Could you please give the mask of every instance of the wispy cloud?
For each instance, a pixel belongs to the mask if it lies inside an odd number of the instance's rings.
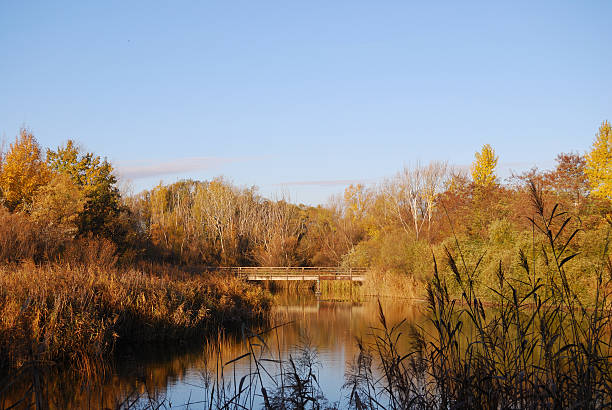
[[[295,181],[291,181],[274,184],[274,186],[322,186],[320,187],[329,186],[343,186],[353,184],[365,184],[371,182],[366,180],[360,179],[348,179],[346,180],[315,180]]]
[[[233,158],[217,157],[191,157],[187,158],[179,158],[166,161],[139,161],[119,162],[117,165],[118,172],[123,176],[130,179],[137,179],[184,173],[199,171],[215,168],[230,163],[248,161],[258,159],[253,157],[237,157]]]

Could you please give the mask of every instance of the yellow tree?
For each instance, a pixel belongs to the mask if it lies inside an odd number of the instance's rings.
[[[480,151],[475,153],[475,160],[472,164],[471,169],[471,174],[475,185],[482,187],[487,187],[497,183],[497,177],[495,174],[495,170],[498,160],[494,150],[489,144],[485,144]]]
[[[612,127],[608,121],[604,121],[601,125],[597,134],[591,151],[586,156],[586,167],[585,171],[591,188],[591,194],[596,197],[605,198],[612,198]]]
[[[82,211],[85,203],[85,198],[83,190],[73,182],[69,176],[64,174],[57,174],[45,185],[40,187],[33,198],[30,215],[32,219],[43,225],[56,228],[66,235],[73,236],[78,232],[78,221],[79,215]]]
[[[344,200],[347,215],[353,220],[363,221],[366,215],[368,206],[371,199],[371,193],[367,190],[363,184],[358,184],[354,185],[352,184],[344,190]]]
[[[42,156],[41,150],[34,136],[26,130],[22,129],[19,135],[9,149],[3,159],[0,170],[0,190],[2,193],[4,203],[10,211],[21,210],[28,210],[36,191],[50,180],[51,174]]]

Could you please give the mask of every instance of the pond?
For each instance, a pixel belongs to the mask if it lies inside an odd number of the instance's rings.
[[[218,392],[221,375],[227,386],[227,395],[231,395],[243,375],[253,372],[256,366],[260,364],[261,381],[270,393],[275,387],[272,378],[281,371],[273,360],[281,359],[286,365],[290,357],[297,361],[306,346],[311,348],[307,351],[316,353],[315,371],[322,393],[330,403],[346,403],[350,390],[343,387],[347,370],[359,353],[356,339],[362,339],[367,343],[372,341],[372,326],[378,326],[379,309],[376,298],[360,302],[340,301],[320,299],[311,294],[305,295],[278,294],[272,314],[272,325],[282,325],[272,329],[244,329],[236,334],[219,335],[207,341],[154,349],[135,345],[118,357],[114,365],[96,366],[96,371],[104,376],[83,381],[78,376],[67,372],[42,372],[41,379],[51,408],[106,408],[127,407],[134,403],[136,408],[155,404],[175,408],[205,408],[213,388]],[[424,305],[407,300],[385,299],[380,301],[388,322],[393,324],[405,319],[403,327],[423,321]],[[31,382],[27,382],[22,387],[13,389],[0,405],[2,409],[25,394]],[[260,381],[258,377],[253,386],[258,391],[247,405],[261,408]],[[231,362],[251,350],[260,360],[256,364],[251,355]],[[264,331],[260,336],[243,337],[250,332],[258,333]]]

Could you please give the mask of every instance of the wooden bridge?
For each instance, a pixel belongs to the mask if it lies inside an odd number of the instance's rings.
[[[342,280],[354,282],[364,282],[367,268],[357,267],[350,268],[338,267],[214,267],[209,270],[233,273],[250,281],[314,281],[319,282],[322,280]]]

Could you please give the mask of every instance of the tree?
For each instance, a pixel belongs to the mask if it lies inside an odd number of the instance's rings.
[[[28,130],[22,129],[4,157],[0,170],[0,188],[4,203],[10,211],[21,210],[28,211],[36,191],[50,180],[51,174],[43,159],[40,147],[35,138]]]
[[[281,199],[277,201],[265,201],[260,208],[259,225],[259,231],[256,238],[257,242],[253,257],[260,266],[296,266],[300,262],[297,250],[304,231],[299,207]]]
[[[354,220],[363,221],[367,214],[367,210],[371,197],[371,192],[368,191],[363,184],[358,184],[354,185],[352,184],[344,190],[344,201],[346,209],[346,216]]]
[[[472,178],[476,186],[483,187],[489,187],[497,183],[497,177],[495,174],[495,170],[498,160],[494,150],[489,144],[485,144],[480,151],[475,153],[475,160],[471,167]]]
[[[426,207],[426,214],[428,225],[428,240],[431,232],[431,224],[436,200],[438,195],[443,187],[448,176],[448,164],[445,162],[433,162],[423,169],[424,183],[424,190],[423,194]]]
[[[47,149],[47,163],[50,169],[56,172],[70,176],[74,183],[82,187],[91,188],[100,185],[111,186],[116,184],[116,178],[113,173],[113,169],[111,164],[106,159],[102,159],[92,153],[81,153],[81,149],[72,140],[68,140],[64,147],[60,147],[55,151]]]
[[[112,165],[106,160],[96,156],[92,153],[82,153],[73,141],[69,140],[64,147],[58,147],[57,151],[47,150],[47,163],[50,169],[60,174],[68,175],[75,184],[83,189],[86,200],[82,211],[79,217],[79,234],[93,233],[115,239],[116,235],[122,235],[117,230],[120,226],[115,223],[121,211],[120,194],[116,186],[116,179]]]
[[[582,198],[585,197],[588,191],[588,182],[585,171],[586,161],[584,157],[576,153],[561,153],[556,157],[557,165],[554,171],[548,172],[543,175],[544,182],[551,187],[555,192],[569,196],[576,206],[580,204]],[[531,175],[526,178],[534,179],[536,175]]]
[[[75,184],[73,182],[68,175],[60,174],[56,174],[49,183],[40,187],[37,191],[33,199],[30,215],[32,219],[40,224],[57,229],[65,235],[74,236],[78,231],[79,216],[83,210],[85,200],[82,189]]]
[[[407,234],[411,229],[418,241],[424,223],[427,222],[428,235],[431,229],[431,222],[435,205],[435,201],[447,175],[447,164],[443,162],[433,162],[425,166],[418,165],[412,168],[404,167],[403,171],[399,173],[393,181],[387,183],[386,194],[390,200],[395,214]]]
[[[612,127],[608,121],[604,121],[600,127],[597,134],[591,151],[586,156],[586,167],[585,171],[591,188],[591,196],[602,198],[612,198]]]
[[[219,246],[220,250],[221,262],[224,264],[231,264],[232,255],[232,250],[228,243],[231,239],[231,234],[235,226],[236,211],[236,194],[235,190],[232,186],[221,179],[216,179],[206,184],[198,186],[194,200],[194,204],[201,215],[204,223],[209,234]]]

